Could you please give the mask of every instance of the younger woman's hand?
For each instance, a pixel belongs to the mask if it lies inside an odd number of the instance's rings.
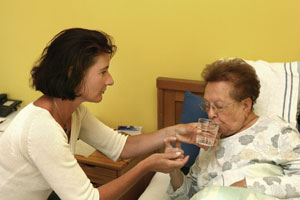
[[[180,124],[173,126],[175,133],[175,135],[178,141],[187,143],[196,145],[203,149],[208,149],[208,146],[203,145],[196,143],[196,138],[198,134],[202,134],[201,130],[197,128],[198,123],[189,123],[187,124]],[[215,147],[217,142],[217,140],[214,146]]]
[[[180,158],[182,154],[179,152],[170,152],[168,153],[159,153],[153,154],[145,159],[144,161],[147,162],[149,172],[150,171],[154,171],[158,172],[169,173],[177,169],[179,169],[183,167],[185,165],[189,158],[189,156],[184,157],[183,159],[181,158]]]
[[[189,158],[189,156],[184,157],[184,153],[182,149],[180,147],[180,142],[177,142],[177,141],[176,137],[170,137],[165,139],[165,152],[163,153],[152,154],[152,155],[148,157],[145,161],[147,161],[151,166],[149,170],[152,171],[157,171],[165,173],[169,173],[175,170],[175,169],[179,169],[183,167],[185,165]],[[176,143],[175,147],[173,147],[173,143]]]
[[[202,134],[203,134],[199,128],[197,128],[198,124],[199,123],[190,123],[188,124],[180,124],[173,126],[175,129],[175,135],[178,141],[196,145],[197,146],[201,148],[206,150],[209,148],[208,146],[196,143],[196,139],[197,135]],[[216,147],[219,140],[217,136],[212,147]]]
[[[195,137],[198,131],[197,127],[197,123],[190,123],[188,124],[178,124],[174,126],[169,127],[174,134],[173,134],[177,139],[178,141],[188,143],[193,144],[194,142]]]
[[[182,156],[180,157],[183,158],[184,152],[181,148],[181,142],[177,141],[177,138],[175,137],[170,137],[165,139],[164,138],[165,148],[164,152],[166,153],[175,152],[180,152]],[[175,147],[174,145],[175,143]]]

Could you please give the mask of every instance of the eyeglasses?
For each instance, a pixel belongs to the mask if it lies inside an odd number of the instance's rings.
[[[221,103],[215,102],[217,103],[201,102],[199,105],[200,109],[205,112],[209,112],[210,109],[212,109],[216,114],[221,113],[225,111],[228,106],[229,108],[229,106],[234,104],[234,102],[232,103],[230,103],[223,105]]]

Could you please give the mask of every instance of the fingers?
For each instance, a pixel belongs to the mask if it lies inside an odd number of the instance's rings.
[[[183,165],[181,166],[184,166],[186,164],[189,159],[189,155],[188,155],[184,157],[183,161]]]
[[[170,160],[181,159],[182,159],[184,155],[184,151],[181,149],[173,148],[173,151],[172,152],[168,152],[164,153],[163,157],[166,159]]]
[[[196,125],[194,123],[190,123],[188,124],[178,124],[174,126],[173,127],[173,131],[177,134],[181,134],[183,135],[192,133],[194,128],[196,128]]]
[[[175,137],[168,137],[170,138],[166,138],[164,139],[165,145],[165,153],[169,153],[173,152],[177,153],[175,152],[180,152],[180,156],[179,157],[183,158],[183,154],[184,152],[181,148],[181,143],[179,142],[177,142],[177,138]],[[175,145],[175,149],[172,144],[174,144],[172,143],[176,142]]]
[[[181,142],[188,143],[192,143],[192,140],[193,134],[178,134],[177,132],[176,136],[177,140]]]
[[[213,147],[216,147],[218,142],[218,138],[216,138],[214,143]]]
[[[183,167],[187,162],[189,158],[189,156],[186,156],[182,159],[170,160],[169,163],[169,172],[173,171],[174,169],[178,169]]]
[[[169,153],[162,153],[152,154],[152,155],[143,161],[146,162],[146,161],[151,163],[150,168],[151,171],[159,171],[165,173],[169,173],[175,170],[175,169],[179,169],[183,167],[187,162],[189,158],[189,156],[184,157],[180,158],[183,154],[179,152],[173,152]]]
[[[194,135],[197,135],[199,130],[197,127],[197,124],[199,123],[190,123],[188,124],[181,124],[177,125],[176,134],[175,134],[178,141],[192,144],[194,143],[193,141]]]
[[[169,137],[164,139],[165,147],[165,152],[170,152],[174,151],[173,148],[172,143],[176,141],[176,137]]]
[[[166,166],[168,167],[164,168],[164,170],[165,173],[169,173],[175,170],[175,169],[179,169],[183,167],[187,162],[189,158],[189,156],[187,156],[180,158],[176,158],[172,155],[171,157],[172,159],[165,158],[167,159],[166,162]],[[178,153],[177,155],[179,155]]]
[[[194,128],[198,128],[197,127],[199,123],[197,122],[192,122],[194,123],[189,123],[188,125]]]
[[[178,139],[175,137],[169,137],[164,139],[164,144],[165,142],[166,147],[172,147],[172,143],[173,143]]]

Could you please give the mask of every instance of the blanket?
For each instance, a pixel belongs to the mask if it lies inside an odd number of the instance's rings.
[[[277,198],[272,197],[264,195],[253,190],[245,188],[236,187],[216,186],[210,186],[212,187],[207,187],[194,195],[191,199],[192,200],[277,200]]]
[[[248,200],[274,200],[278,198],[276,198],[262,194],[249,188],[234,187],[226,186],[221,186],[215,181],[213,185],[206,187],[202,190],[195,194],[191,199],[192,200]],[[256,177],[279,176],[283,175],[282,169],[278,166],[268,163],[255,163],[245,166],[234,171],[228,171],[231,176],[235,176],[252,177],[250,176]]]

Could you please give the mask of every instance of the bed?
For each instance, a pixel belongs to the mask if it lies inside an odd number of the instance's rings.
[[[257,61],[246,61],[255,68],[262,85],[260,96],[254,108],[255,112],[259,114],[263,113],[273,115],[278,115],[287,120],[294,126],[296,127],[300,120],[299,112],[300,92],[299,84],[300,62],[281,63],[270,63],[261,60]],[[164,77],[159,77],[156,79],[157,93],[158,129],[176,124],[181,123],[187,101],[187,91],[193,94],[192,95],[201,97],[204,93],[205,86],[203,81],[172,78]],[[169,183],[169,175],[158,172],[156,172],[145,191],[144,191],[138,200],[152,200],[169,199],[164,195]],[[198,112],[195,107],[189,110],[188,112]],[[267,80],[261,77],[268,77]],[[269,102],[275,102],[273,105]],[[273,76],[277,78],[272,78]],[[266,101],[268,105],[266,106]]]

